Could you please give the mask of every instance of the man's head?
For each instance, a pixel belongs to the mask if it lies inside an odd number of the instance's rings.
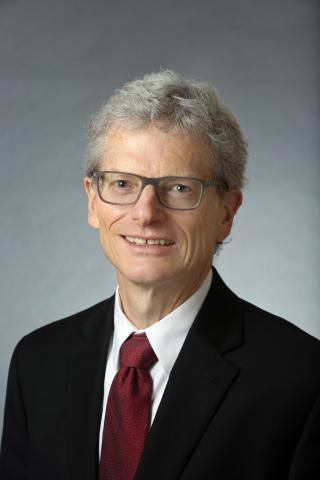
[[[204,136],[207,140],[211,155],[211,162],[210,166],[214,175],[224,180],[230,189],[243,188],[247,152],[246,145],[237,121],[232,113],[220,102],[216,91],[211,84],[201,83],[186,79],[173,71],[166,70],[158,73],[149,74],[140,79],[125,84],[122,88],[117,90],[91,120],[88,133],[89,141],[86,160],[86,173],[89,177],[93,170],[99,169],[105,152],[106,144],[105,139],[108,132],[116,129],[120,126],[130,129],[143,128],[151,125],[155,125],[164,130],[180,132],[187,135],[194,134]]]
[[[210,86],[189,81],[171,71],[164,71],[127,84],[115,93],[90,124],[85,186],[89,200],[89,223],[100,230],[100,239],[104,252],[117,270],[119,279],[149,285],[174,284],[185,281],[187,277],[198,284],[211,267],[213,253],[230,232],[234,216],[241,203],[241,188],[243,184],[246,155],[246,145],[234,116],[218,102],[216,91]],[[176,177],[167,180],[161,177]]]

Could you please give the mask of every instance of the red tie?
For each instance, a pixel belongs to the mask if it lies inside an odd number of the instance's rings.
[[[115,376],[109,392],[106,411],[99,472],[99,480],[133,480],[150,427],[151,413],[152,379],[149,370],[157,360],[156,356],[145,334],[136,334],[129,337],[122,345],[120,351],[120,368]]]

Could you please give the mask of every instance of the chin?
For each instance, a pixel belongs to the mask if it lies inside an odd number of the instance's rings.
[[[146,265],[145,267],[141,267],[126,269],[118,269],[119,274],[119,280],[132,282],[138,285],[151,286],[159,286],[164,283],[170,282],[174,277],[173,272],[166,271],[162,269],[156,268],[152,268]]]

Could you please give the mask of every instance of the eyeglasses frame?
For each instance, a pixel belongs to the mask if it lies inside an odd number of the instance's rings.
[[[147,177],[135,174],[129,172],[111,171],[102,171],[94,170],[89,176],[89,178],[93,178],[96,185],[99,197],[103,202],[108,204],[124,206],[133,205],[137,203],[146,185],[151,185],[154,187],[157,198],[159,202],[163,207],[174,210],[184,211],[193,210],[199,207],[203,197],[203,193],[205,188],[217,186],[223,187],[228,191],[228,186],[226,182],[221,179],[207,180],[203,180],[198,178],[192,177],[175,176],[153,177]],[[99,179],[102,175],[110,173],[123,174],[129,175],[133,175],[141,180],[142,184],[138,196],[134,202],[126,203],[121,203],[106,201],[102,196],[100,190],[99,183]],[[159,182],[168,179],[179,179],[194,180],[200,183],[201,187],[201,191],[200,195],[199,200],[195,206],[188,208],[181,208],[171,207],[164,204],[161,199],[159,193]]]

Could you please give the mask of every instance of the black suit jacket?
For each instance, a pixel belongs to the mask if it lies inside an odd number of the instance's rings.
[[[188,335],[174,366],[148,438],[136,476],[136,480],[268,480],[315,480],[320,477],[320,342],[284,320],[263,311],[239,298],[228,289],[215,270],[212,287]],[[98,478],[98,441],[102,404],[106,354],[113,327],[114,297],[82,312],[42,328],[23,338],[13,354],[9,375],[0,466],[0,480],[94,480]]]

